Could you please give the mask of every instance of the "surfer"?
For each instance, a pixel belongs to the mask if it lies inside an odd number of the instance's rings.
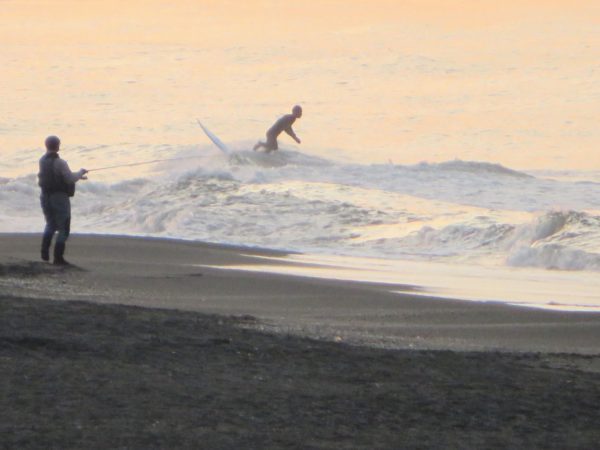
[[[65,244],[70,233],[71,211],[70,198],[75,194],[75,183],[81,179],[86,179],[87,169],[81,169],[77,172],[71,172],[67,162],[59,157],[58,152],[60,148],[60,139],[55,136],[50,136],[45,140],[46,152],[39,162],[39,184],[41,191],[40,201],[46,224],[43,236],[41,250],[41,258],[45,261],[49,261],[49,251],[54,233],[58,230],[58,234],[54,248],[54,265],[66,265],[70,264],[64,259]]]
[[[295,105],[292,110],[292,114],[287,114],[280,118],[275,123],[266,133],[267,140],[264,142],[259,141],[252,150],[256,151],[261,148],[265,148],[266,152],[269,153],[274,150],[278,150],[278,146],[277,137],[284,131],[294,139],[298,144],[302,143],[293,131],[292,126],[296,120],[302,116],[302,109],[300,105]]]

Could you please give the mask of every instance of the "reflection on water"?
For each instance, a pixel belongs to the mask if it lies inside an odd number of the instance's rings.
[[[271,258],[283,263],[245,266],[226,266],[218,268],[237,270],[256,271],[322,278],[415,286],[419,289],[410,294],[476,301],[491,301],[523,306],[555,310],[600,312],[600,278],[596,273],[584,272],[566,272],[500,267],[492,267],[442,263],[365,258],[354,258],[319,255],[292,255],[284,258]]]

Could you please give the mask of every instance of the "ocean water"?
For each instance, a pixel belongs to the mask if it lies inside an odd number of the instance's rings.
[[[354,279],[366,275],[365,265],[383,268],[372,278],[434,285],[432,278],[445,281],[433,290],[467,298],[600,308],[600,201],[599,102],[600,7],[593,1],[550,2],[540,15],[538,2],[526,0],[493,6],[471,0],[460,7],[444,0],[361,2],[330,0],[284,3],[273,0],[246,3],[150,0],[145,2],[5,0],[0,3],[0,58],[4,67],[0,81],[0,232],[39,232],[43,227],[35,175],[44,137],[56,133],[63,141],[62,155],[75,171],[163,159],[174,161],[91,172],[89,181],[81,182],[73,202],[73,231],[179,238],[299,251],[339,267],[350,263]],[[305,115],[293,126],[303,143],[295,147],[282,135],[280,152],[269,156],[249,150],[274,120],[296,103],[304,105]],[[194,121],[199,118],[235,151],[227,158],[210,143]],[[451,290],[456,284],[498,287],[470,292]],[[510,281],[494,285],[494,277]]]
[[[424,163],[413,165],[345,163],[288,149],[272,154],[243,150],[245,144],[237,143],[238,150],[228,157],[209,145],[164,149],[175,160],[140,166],[140,176],[103,181],[95,180],[102,172],[91,172],[89,181],[80,181],[74,201],[74,229],[79,232],[142,235],[189,239],[291,250],[301,252],[520,267],[533,267],[551,270],[600,271],[600,176],[594,173],[524,173],[497,164],[456,160],[440,163]],[[0,179],[0,231],[39,231],[41,227],[36,176],[32,175]],[[80,148],[75,152],[84,154],[92,149]],[[158,154],[160,149],[147,153]]]
[[[159,147],[144,153],[156,156],[170,155],[175,160],[139,166],[139,177],[113,169],[90,173],[90,179],[79,183],[73,202],[73,231],[81,233],[99,233],[176,238],[288,250],[306,254],[293,261],[323,264],[322,270],[293,268],[292,272],[307,275],[391,283],[412,283],[423,286],[427,294],[476,300],[490,300],[563,309],[600,311],[600,174],[592,172],[526,173],[495,164],[459,160],[411,165],[347,163],[319,157],[288,148],[269,155],[245,149],[250,143],[233,143],[235,150],[229,157],[210,144],[178,148]],[[35,173],[0,180],[0,232],[40,232],[43,226]],[[81,156],[97,149],[79,148],[73,152]],[[262,270],[292,270],[288,268],[258,267]]]

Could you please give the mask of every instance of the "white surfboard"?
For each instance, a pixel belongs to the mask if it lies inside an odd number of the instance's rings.
[[[209,130],[197,119],[197,122],[207,136],[215,145],[217,147],[226,155],[230,155],[232,153],[231,152],[227,146],[215,135]]]

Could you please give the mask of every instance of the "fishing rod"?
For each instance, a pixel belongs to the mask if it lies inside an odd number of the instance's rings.
[[[87,172],[100,171],[104,170],[143,165],[151,164],[161,162],[165,162],[198,158],[201,156],[199,155],[196,156],[182,157],[163,159],[159,159],[148,161],[117,165],[109,166],[98,168],[88,170]],[[225,145],[209,131],[208,131],[197,118],[197,122],[211,140],[220,149],[226,153],[227,153]]]
[[[182,160],[202,157],[199,154],[198,156],[180,157],[177,158],[159,159],[148,161],[140,162],[125,164],[109,166],[91,169],[86,172],[99,171],[118,168],[135,166],[151,164],[160,162],[164,162]]]

